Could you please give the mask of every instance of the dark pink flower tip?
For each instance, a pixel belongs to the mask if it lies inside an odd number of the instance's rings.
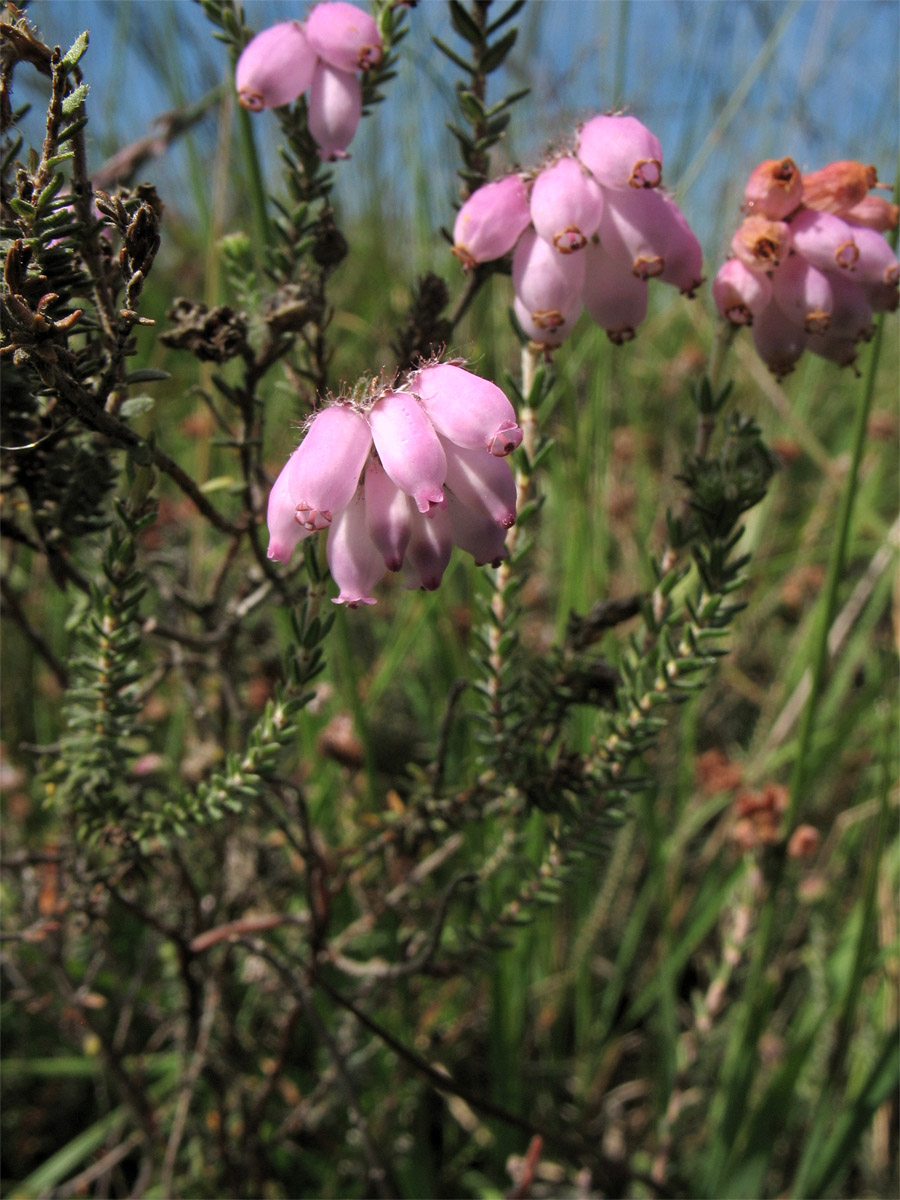
[[[344,0],[332,0],[315,5],[305,24],[307,39],[320,58],[333,67],[345,71],[365,70],[380,63],[382,55],[382,41],[375,19],[367,12]]]
[[[388,392],[375,403],[369,413],[369,421],[375,446],[384,469],[396,485],[414,500],[420,513],[426,513],[444,503],[442,487],[446,474],[445,453],[437,434],[423,409],[413,395],[403,392]]]
[[[603,187],[616,189],[631,188],[635,189],[654,188],[662,182],[662,152],[659,140],[635,117],[628,115],[600,115],[587,122],[579,129],[576,154]]]
[[[530,201],[531,219],[537,234],[561,253],[568,254],[583,248],[596,231],[600,223],[603,205],[603,194],[601,188],[576,159],[567,157],[559,160],[541,172],[534,181]]]
[[[769,370],[780,380],[792,371],[804,351],[807,336],[801,327],[786,319],[778,305],[772,302],[755,319],[751,331],[757,351]]]
[[[296,20],[276,24],[260,32],[245,47],[238,60],[235,73],[235,85],[241,105],[251,111],[279,107],[291,103],[310,87],[317,59],[315,51],[308,44],[304,31]]]
[[[366,527],[371,539],[381,554],[388,569],[395,572],[401,568],[411,534],[413,512],[410,499],[392,480],[377,458],[371,458],[366,470],[365,482]]]
[[[519,175],[514,174],[484,185],[476,190],[461,207],[454,223],[452,252],[467,270],[479,263],[491,261],[502,257],[512,249],[520,235],[530,222],[529,202],[524,183]]]
[[[453,541],[446,511],[440,508],[425,516],[418,513],[412,515],[411,534],[404,561],[407,575],[407,586],[421,588],[427,591],[432,591],[438,588],[451,557]]]
[[[436,431],[458,445],[472,449],[487,449],[490,453],[501,457],[515,449],[521,442],[522,434],[516,422],[514,409],[505,394],[494,384],[455,364],[440,363],[419,369],[409,380],[409,390],[416,396]]]
[[[446,494],[447,505],[446,510],[453,542],[472,557],[478,566],[487,565],[498,566],[510,554],[506,545],[506,533],[504,529],[484,513],[469,508],[448,490]]]
[[[313,74],[308,103],[308,129],[319,149],[319,155],[325,162],[348,158],[347,149],[357,130],[362,114],[362,90],[359,78],[353,73],[335,68],[320,59]]]

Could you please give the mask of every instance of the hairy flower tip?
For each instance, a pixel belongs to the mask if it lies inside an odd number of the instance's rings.
[[[766,307],[753,322],[752,333],[757,352],[770,371],[780,380],[790,373],[801,356],[806,345],[807,336],[802,328],[785,318],[779,306],[773,302]]]
[[[308,129],[318,147],[320,157],[327,162],[348,158],[347,148],[356,133],[362,114],[362,88],[358,76],[352,72],[338,69],[320,59],[316,65],[311,84],[308,105]]]
[[[514,174],[484,185],[471,194],[459,210],[454,224],[452,252],[467,271],[479,263],[491,261],[502,257],[510,251],[531,220],[528,197],[523,180],[518,174]]]
[[[774,301],[788,319],[798,324],[808,333],[825,333],[828,329],[834,302],[832,289],[828,276],[798,254],[793,254],[772,273],[771,279]]]
[[[583,297],[584,306],[592,318],[606,333],[610,341],[620,345],[633,340],[638,326],[645,318],[648,305],[649,290],[646,281],[638,278],[622,263],[610,257],[600,244],[591,244],[586,251],[586,270]]]
[[[731,244],[732,251],[745,265],[754,270],[769,271],[776,267],[787,255],[790,249],[792,240],[792,227],[783,222],[760,216],[750,216],[745,219],[734,234]]]
[[[292,103],[311,86],[317,59],[316,51],[311,47],[299,22],[293,20],[274,24],[253,37],[243,50],[236,65],[235,84],[240,104],[250,111],[259,111]]]
[[[291,457],[285,469],[290,495],[295,507],[295,518],[299,525],[310,532],[328,527],[336,513],[348,505],[356,490],[359,479],[372,445],[372,436],[366,420],[351,406],[338,403],[324,408],[314,417],[301,444]]]
[[[662,181],[662,151],[660,141],[636,118],[629,115],[599,115],[586,122],[579,130],[576,151],[577,156],[602,186],[617,189],[632,188],[637,189],[656,188]]]
[[[773,159],[762,161],[750,174],[744,193],[744,209],[747,214],[761,216],[771,220],[783,220],[796,210],[803,200],[804,181],[797,166],[790,157]]]
[[[384,469],[398,487],[414,500],[420,513],[427,513],[444,504],[443,488],[447,467],[444,449],[430,420],[414,396],[405,392],[387,392],[370,408],[369,419],[374,443]]]
[[[735,325],[751,325],[754,319],[772,300],[772,285],[768,276],[750,269],[741,259],[735,257],[727,260],[718,271],[712,285],[713,298],[720,315]]]
[[[528,315],[529,323],[541,331],[550,332],[564,328],[568,331],[581,311],[585,271],[584,255],[561,255],[530,227],[521,235],[513,256],[512,277],[515,296]]]
[[[384,565],[381,554],[369,536],[366,526],[366,505],[360,489],[345,508],[336,515],[329,531],[326,549],[327,559],[332,576],[339,588],[339,594],[332,602],[354,608],[362,604],[370,605],[376,602],[370,593],[384,572]]]
[[[378,64],[382,56],[382,41],[375,19],[367,12],[344,0],[331,0],[316,5],[310,13],[305,25],[306,35],[310,45],[322,60],[331,66],[343,71],[365,70]]]
[[[531,219],[536,233],[562,254],[568,254],[583,248],[599,227],[603,206],[603,194],[601,188],[576,159],[565,156],[539,173],[533,184],[530,200]]]
[[[420,369],[410,376],[409,389],[416,396],[438,434],[465,448],[486,450],[494,456],[504,457],[521,444],[522,432],[516,422],[515,411],[505,394],[494,384],[459,366],[449,363],[439,363]]]
[[[837,161],[804,176],[802,199],[805,207],[844,216],[848,209],[861,202],[878,182],[876,167],[855,161]]]

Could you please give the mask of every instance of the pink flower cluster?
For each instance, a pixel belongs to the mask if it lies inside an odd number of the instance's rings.
[[[852,161],[836,162],[803,176],[791,158],[762,161],[751,174],[745,190],[744,209],[746,216],[730,243],[733,254],[717,272],[712,292],[720,314],[735,325],[750,325],[759,356],[779,379],[790,372],[805,349],[843,366],[855,362],[858,343],[871,337],[873,313],[897,309],[900,265],[883,234],[898,224],[897,206],[869,192],[878,185],[876,168]]]
[[[506,457],[523,439],[511,403],[498,387],[455,363],[429,362],[375,392],[363,404],[342,398],[322,408],[310,421],[304,438],[274,482],[268,504],[269,558],[288,563],[298,542],[319,530],[328,529],[327,560],[340,593],[334,602],[354,607],[375,602],[370,592],[386,570],[404,572],[406,587],[438,588],[455,544],[472,555],[478,565],[497,564],[506,556],[505,533],[516,518],[516,484]]]
[[[455,222],[453,252],[467,269],[513,252],[514,312],[523,330],[535,343],[549,348],[564,341],[584,307],[616,345],[631,340],[647,312],[649,279],[658,278],[690,297],[702,281],[702,250],[676,203],[662,189],[662,151],[659,141],[635,116],[597,115],[579,128],[575,154],[562,154],[531,178],[515,173],[477,189],[460,208]]]
[[[308,90],[308,127],[323,159],[329,161],[348,157],[347,148],[356,132],[362,113],[362,91],[359,73],[381,62],[382,42],[374,17],[344,0],[331,0],[315,5],[304,23],[294,20],[280,22],[260,32],[245,47],[236,64],[235,82],[240,103],[252,112],[292,103]]]

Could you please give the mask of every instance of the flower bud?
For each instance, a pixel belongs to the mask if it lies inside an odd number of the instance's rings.
[[[790,157],[762,161],[751,173],[745,189],[743,206],[746,213],[778,221],[786,218],[799,207],[803,199],[803,180],[797,166]]]
[[[593,320],[606,331],[609,340],[615,344],[624,344],[635,337],[637,327],[646,316],[649,292],[647,283],[633,274],[626,266],[610,257],[601,245],[590,245],[586,251],[587,259],[585,281],[582,297],[584,305]]]
[[[803,327],[807,333],[823,333],[828,329],[833,305],[833,294],[828,277],[800,255],[794,253],[772,273],[771,280],[774,300],[788,318]]]
[[[375,447],[386,472],[400,489],[413,498],[420,513],[427,513],[444,503],[442,487],[446,474],[446,462],[444,450],[436,432],[415,397],[405,392],[388,392],[375,403],[368,415]]]
[[[712,294],[718,310],[723,317],[735,325],[751,325],[756,315],[768,305],[772,298],[772,285],[768,276],[758,271],[751,270],[741,259],[735,257],[727,260],[718,271],[712,286]]]
[[[585,171],[576,159],[565,157],[539,173],[533,184],[530,201],[531,219],[537,234],[563,254],[569,254],[584,247],[598,228],[603,208],[603,195],[600,187]]]
[[[505,394],[494,384],[458,366],[448,363],[440,363],[420,369],[410,379],[409,387],[418,399],[436,431],[456,444],[471,449],[487,449],[489,453],[501,457],[515,449],[521,442],[522,432],[516,423],[515,411]]]
[[[870,189],[878,184],[876,167],[853,161],[836,161],[819,170],[803,175],[803,205],[808,208],[840,215],[864,199]]]
[[[468,450],[443,440],[446,457],[446,485],[460,502],[477,513],[482,513],[503,528],[508,528],[516,521],[516,488],[515,479],[508,462],[480,451]]]
[[[793,218],[790,228],[794,248],[810,262],[822,270],[854,270],[859,256],[859,249],[854,239],[857,229],[849,225],[839,217],[828,212],[803,207]]]
[[[287,471],[291,498],[295,504],[297,521],[309,532],[325,528],[331,523],[333,515],[346,506],[355,493],[363,467],[371,449],[372,439],[368,424],[362,416],[348,405],[336,404],[322,409],[313,419],[304,439],[289,461]]]
[[[585,274],[584,255],[561,255],[548,243],[537,235],[533,228],[529,228],[521,235],[513,257],[512,272],[514,291],[535,324],[541,330],[553,330],[565,324],[574,322],[582,307],[581,295]]]
[[[289,462],[279,474],[272,487],[269,497],[267,511],[267,524],[269,533],[268,558],[288,564],[297,544],[313,531],[298,524],[296,517],[296,505],[290,493],[289,474]]]
[[[364,485],[366,512],[366,526],[369,536],[381,554],[388,569],[396,572],[401,568],[411,534],[412,509],[409,497],[393,481],[384,469],[377,457],[372,457],[366,469]]]
[[[616,188],[654,188],[660,184],[662,176],[662,152],[660,142],[637,118],[627,115],[598,115],[587,122],[579,129],[576,154],[603,187]]]
[[[279,107],[291,103],[310,87],[316,64],[316,54],[309,44],[303,29],[298,22],[293,20],[276,24],[260,32],[246,45],[237,62],[235,74],[235,84],[240,104],[251,111]]]
[[[330,2],[317,4],[310,13],[305,25],[306,36],[312,48],[324,62],[342,71],[365,70],[380,63],[382,54],[382,40],[375,20],[369,13],[343,0],[330,0]]]
[[[359,79],[355,74],[335,68],[321,60],[316,65],[311,84],[308,105],[308,128],[319,149],[319,156],[327,162],[349,157],[346,150],[357,130],[362,115],[362,91]]]
[[[786,257],[791,247],[792,229],[786,223],[759,216],[751,216],[744,220],[732,238],[731,247],[734,253],[745,265],[754,270],[765,271],[773,269]]]
[[[463,204],[456,217],[453,234],[454,240],[452,252],[467,270],[476,264],[501,258],[511,250],[531,219],[528,199],[523,181],[519,175],[515,174],[479,187]]]
[[[370,605],[376,603],[370,592],[385,571],[382,556],[368,535],[365,518],[365,504],[361,490],[345,508],[336,514],[328,534],[326,556],[332,576],[339,588],[339,594],[332,602],[354,608],[362,604]]]

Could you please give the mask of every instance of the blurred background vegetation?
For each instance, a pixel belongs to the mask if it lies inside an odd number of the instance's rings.
[[[729,359],[734,405],[758,420],[780,464],[766,500],[748,516],[742,548],[752,555],[744,612],[713,684],[679,711],[647,765],[654,783],[610,836],[604,858],[575,877],[561,898],[471,973],[370,986],[365,1004],[404,1043],[498,1105],[553,1125],[575,1122],[624,1176],[586,1179],[550,1143],[532,1164],[531,1195],[897,1195],[896,1049],[886,1040],[898,1024],[897,659],[897,317],[886,320],[825,677],[805,767],[800,819],[819,831],[819,846],[789,867],[766,970],[766,1024],[756,1029],[740,1006],[759,910],[759,848],[735,838],[736,805],[788,783],[821,626],[823,586],[873,348],[863,348],[856,374],[806,355],[788,380],[772,380],[741,333]],[[760,159],[790,154],[804,170],[844,157],[874,162],[889,183],[898,168],[898,22],[891,2],[828,3],[534,0],[519,15],[520,39],[497,80],[498,95],[527,86],[492,170],[532,165],[594,112],[624,105],[662,138],[666,180],[704,244],[709,279],[725,255],[747,173]],[[615,348],[585,319],[554,359],[555,385],[542,422],[555,444],[540,484],[545,497],[524,598],[526,643],[544,649],[564,632],[570,611],[650,587],[695,419],[688,390],[710,353],[716,322],[707,287],[690,303],[659,287],[635,343]],[[252,228],[250,169],[226,56],[198,5],[165,0],[44,0],[31,14],[49,43],[67,46],[87,27],[91,169],[96,171],[173,109],[198,118],[132,179],[154,183],[165,207],[162,250],[141,310],[164,328],[173,298],[235,303],[225,281],[220,238]],[[336,211],[352,251],[332,279],[332,387],[388,364],[418,275],[432,269],[459,295],[464,281],[439,229],[451,227],[459,190],[452,120],[455,75],[430,38],[452,39],[443,2],[424,0],[410,11],[397,74],[336,170]],[[325,844],[339,844],[345,825],[404,802],[403,778],[427,760],[457,680],[471,678],[473,599],[480,586],[469,564],[454,560],[442,589],[428,596],[384,585],[376,609],[338,613],[323,675],[295,752]],[[132,1195],[139,1143],[86,1017],[36,967],[42,948],[18,941],[4,977],[3,1195]],[[367,1134],[318,1057],[314,1017],[290,1031],[293,1059],[284,1065],[280,1001],[259,960],[245,953],[231,975],[231,1068],[260,1087],[277,1059],[265,1196],[367,1195],[359,1142]],[[432,1089],[347,1012],[319,1005],[355,1076],[367,1122],[406,1196],[513,1194],[529,1135]],[[101,969],[66,966],[90,979],[95,1016],[140,1050],[140,1077],[154,1103],[174,1105],[191,1066],[172,1018],[180,1003],[171,943],[117,912]],[[60,737],[60,682],[14,620],[3,621],[3,857],[55,847],[55,818],[41,806],[27,749]],[[134,364],[169,371],[143,423],[209,492],[227,491],[230,462],[197,395],[210,373],[143,330]],[[211,1077],[190,1116],[173,1195],[222,1195],[221,1162],[238,1157],[245,1124]],[[496,276],[481,290],[451,346],[491,379],[517,369],[519,349],[508,320],[509,280]],[[223,750],[198,735],[190,713],[202,701],[164,679],[145,710],[155,751],[195,781]],[[163,487],[160,513],[143,553],[179,559],[192,586],[207,584],[220,566],[220,539]],[[273,612],[245,653],[235,686],[252,712],[269,696],[290,631],[286,613]],[[36,570],[22,596],[54,658],[65,660],[79,611]],[[266,379],[266,459],[274,474],[295,444],[303,407],[290,379]],[[286,885],[269,861],[278,849],[244,827],[227,870]],[[53,869],[39,865],[6,885],[6,910],[54,904]],[[278,125],[265,113],[252,126],[268,186],[278,195]],[[739,1120],[733,1112],[741,1029],[759,1049]],[[261,0],[244,8],[255,29],[302,12],[302,7]],[[40,145],[44,94],[20,67],[17,100],[34,97],[30,140]],[[470,721],[454,728],[448,772],[461,771],[473,744]],[[184,847],[214,876],[223,843]]]

